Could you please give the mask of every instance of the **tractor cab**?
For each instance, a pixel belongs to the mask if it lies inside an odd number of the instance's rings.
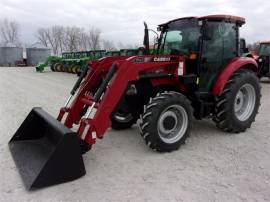
[[[270,41],[263,41],[265,42],[260,42],[260,44],[258,54],[261,56],[270,56]]]
[[[199,84],[199,90],[203,92],[209,92],[215,79],[222,68],[234,58],[240,56],[239,35],[239,27],[245,23],[245,19],[240,17],[223,15],[210,15],[212,16],[179,18],[160,25],[159,24],[158,29],[161,33],[158,42],[158,48],[157,52],[160,54],[171,55],[180,55],[185,57],[186,74],[193,74]]]
[[[264,42],[260,42],[260,44],[258,52],[259,56],[257,60],[259,67],[259,77],[265,77],[263,76],[270,77],[270,41],[262,41]]]

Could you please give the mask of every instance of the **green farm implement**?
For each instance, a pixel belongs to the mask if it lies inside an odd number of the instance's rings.
[[[62,53],[62,57],[52,56],[49,57],[45,63],[40,64],[36,67],[36,71],[39,72],[43,72],[45,68],[45,67],[50,66],[50,67],[52,71],[73,73],[75,74],[81,72],[82,68],[87,64],[87,62],[101,58],[105,56],[106,51],[104,50],[98,50],[96,51],[91,51],[71,52],[66,52]]]
[[[50,67],[52,70],[55,65],[60,63],[62,59],[61,57],[55,56],[49,56],[45,62],[43,63],[39,63],[36,67],[36,71],[39,72],[43,72],[46,67],[49,66],[50,66]]]

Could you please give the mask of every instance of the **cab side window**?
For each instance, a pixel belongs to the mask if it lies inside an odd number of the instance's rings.
[[[210,40],[204,40],[203,44],[202,61],[202,73],[200,77],[201,82],[200,86],[201,90],[207,91],[211,88],[211,84],[212,84],[220,69],[224,66],[233,58],[237,55],[236,38],[236,31],[234,23],[220,22],[208,22],[208,27],[213,31],[212,36]]]

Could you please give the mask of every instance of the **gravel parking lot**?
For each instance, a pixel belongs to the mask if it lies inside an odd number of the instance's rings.
[[[77,77],[73,74],[50,72],[36,73],[33,68],[0,68],[0,178],[0,201],[188,201],[260,201],[270,201],[270,86],[270,82],[266,81],[262,82],[262,98],[260,111],[252,128],[243,133],[232,135],[219,131],[211,121],[195,121],[190,138],[178,151],[162,154],[150,151],[140,136],[136,126],[129,130],[119,131],[108,130],[103,140],[98,140],[93,149],[84,156],[84,160],[87,173],[84,177],[71,182],[34,191],[26,191],[8,149],[7,143],[33,106],[41,106],[52,115],[56,116],[60,108],[65,102],[71,88]]]

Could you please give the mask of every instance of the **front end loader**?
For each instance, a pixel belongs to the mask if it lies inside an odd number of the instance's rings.
[[[27,117],[9,143],[11,152],[27,187],[31,188],[47,186],[75,179],[85,174],[85,170],[81,155],[90,150],[98,139],[102,139],[108,128],[118,130],[127,129],[137,122],[140,133],[147,146],[158,152],[167,152],[177,150],[186,140],[192,127],[193,117],[199,120],[205,118],[211,118],[219,129],[229,133],[236,133],[243,132],[251,126],[255,119],[260,103],[260,85],[257,77],[258,67],[256,61],[252,58],[241,56],[240,47],[239,28],[245,23],[245,19],[237,16],[219,15],[200,17],[189,17],[176,19],[157,26],[160,32],[156,54],[150,54],[149,47],[148,29],[145,23],[145,36],[144,43],[147,54],[132,56],[110,56],[90,62],[83,70],[74,86],[66,103],[60,110],[56,120],[40,108],[34,108]]]

